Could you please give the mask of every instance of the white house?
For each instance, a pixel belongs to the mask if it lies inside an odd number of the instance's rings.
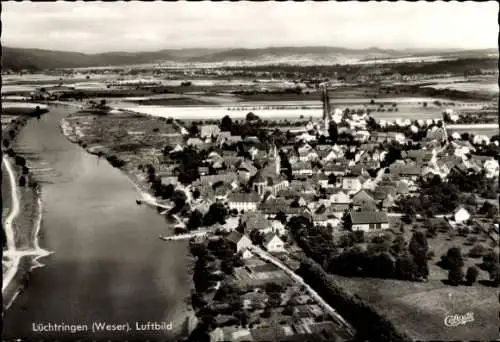
[[[341,123],[341,122],[343,118],[343,112],[340,108],[336,108],[334,111],[334,114],[332,116],[332,121],[333,121],[338,124]]]
[[[455,149],[453,154],[459,157],[464,157],[465,155],[475,151],[475,148],[468,142],[463,142],[459,141],[457,142],[453,141],[452,144]]]
[[[455,113],[454,113],[453,109],[449,108],[447,108],[444,110],[444,114],[447,114],[449,118],[452,122],[456,122],[459,118],[459,115]]]
[[[405,144],[406,139],[405,135],[403,133],[395,132],[389,135],[393,138],[391,139],[393,139],[399,143],[403,144],[404,142]]]
[[[337,203],[341,204],[346,203],[351,203],[351,199],[350,199],[349,195],[348,195],[342,191],[338,191],[330,196],[330,201],[333,203]]]
[[[264,235],[264,238],[263,245],[266,250],[270,252],[283,252],[285,251],[284,242],[274,233],[269,233]]]
[[[257,206],[260,199],[259,194],[255,193],[233,193],[229,196],[228,201],[228,205],[230,209],[235,209],[239,211],[253,211],[257,210]]]
[[[494,159],[491,159],[484,162],[483,167],[486,173],[485,177],[486,176],[488,178],[495,178],[499,176],[499,163],[498,161]]]
[[[259,151],[256,147],[252,146],[249,150],[248,152],[250,155],[252,159],[253,160]]]
[[[184,150],[184,147],[179,144],[178,144],[172,149],[171,153],[176,152],[180,152]]]
[[[350,215],[352,226],[353,231],[361,230],[366,232],[387,229],[389,228],[389,223],[387,215],[383,212],[371,211],[362,211],[360,212],[351,212]]]
[[[227,240],[233,244],[236,248],[236,253],[240,253],[241,252],[244,259],[248,258],[252,256],[252,253],[248,251],[253,245],[249,237],[235,230],[234,230],[227,236]]]
[[[355,137],[356,139],[363,142],[368,140],[369,136],[370,138],[370,133],[368,131],[364,130],[358,130],[357,132],[356,130]]]
[[[285,234],[286,232],[286,227],[280,221],[272,220],[271,223],[271,228],[273,233],[280,235],[280,236]]]
[[[305,132],[295,138],[299,141],[302,140],[308,142],[317,140],[315,135],[312,135],[306,132]]]
[[[298,150],[297,150],[299,154],[304,154],[309,152],[314,149],[307,143],[298,148]]]
[[[307,162],[298,162],[293,164],[292,165],[292,174],[295,175],[312,175],[313,171],[312,170],[311,164]]]
[[[340,153],[333,150],[332,150],[321,160],[326,161],[331,161],[337,159],[341,157],[341,155]]]
[[[313,122],[310,121],[306,124],[305,129],[308,131],[310,131],[314,129],[315,127]]]
[[[362,187],[360,180],[356,177],[352,177],[348,176],[350,177],[344,177],[342,180],[342,189],[348,192],[349,193],[355,193],[359,191]]]
[[[490,141],[489,137],[484,135],[475,135],[473,139],[473,143],[478,145],[482,144],[487,145],[489,145]]]
[[[464,208],[460,206],[454,211],[453,217],[456,223],[463,223],[467,221],[471,217],[468,211]]]
[[[299,161],[304,162],[306,162],[316,160],[319,158],[317,153],[314,151],[308,151],[310,152],[300,153],[299,154]]]
[[[187,146],[195,146],[193,147],[199,146],[204,144],[204,143],[201,139],[197,138],[189,138],[186,143]]]

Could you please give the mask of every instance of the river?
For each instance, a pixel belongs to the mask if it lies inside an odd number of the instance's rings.
[[[139,206],[134,202],[138,195],[134,187],[122,172],[68,141],[61,132],[58,122],[71,111],[66,107],[54,107],[39,120],[32,120],[22,129],[16,142],[19,148],[34,151],[40,159],[48,163],[58,174],[49,183],[42,183],[44,207],[40,246],[55,253],[41,260],[46,266],[34,269],[28,286],[5,314],[2,339],[26,338],[30,340],[125,339],[173,339],[183,328],[186,308],[185,299],[190,293],[190,262],[186,242],[162,242],[157,236],[168,232],[168,227],[163,217],[147,206]],[[129,323],[132,328],[139,322],[172,322],[173,330],[166,333],[161,331],[100,332],[94,334],[90,329],[93,322],[107,322],[111,324]],[[89,332],[67,333],[33,332],[32,325],[39,323],[87,325]]]

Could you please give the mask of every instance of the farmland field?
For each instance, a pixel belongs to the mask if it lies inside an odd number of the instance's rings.
[[[425,87],[437,89],[451,89],[468,92],[469,91],[481,92],[494,93],[499,93],[499,88],[497,83],[486,83],[464,82],[458,82],[456,83],[445,83],[432,85],[424,86]]]
[[[138,105],[123,102],[118,104],[120,108],[155,116],[166,117],[171,117],[179,119],[219,119],[227,115],[233,118],[240,119],[245,118],[247,113],[252,112],[264,119],[270,120],[271,119],[298,118],[302,116],[306,118],[321,118],[323,114],[321,106],[317,102],[299,102],[237,103],[215,106],[164,106],[158,105],[154,106]],[[426,108],[416,105],[404,105],[398,107],[398,111],[390,111],[378,112],[374,111],[370,114],[376,119],[380,119],[393,120],[399,118],[405,119],[408,118],[413,119],[416,117],[423,119],[437,119],[441,118],[441,113],[439,108],[430,106]],[[349,109],[365,108],[365,105],[349,105]],[[345,108],[348,106],[343,106],[340,108]]]

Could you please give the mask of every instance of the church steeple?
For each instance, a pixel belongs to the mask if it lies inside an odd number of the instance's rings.
[[[277,176],[279,176],[281,171],[281,159],[279,154],[277,151],[276,145],[274,143],[273,145],[273,150],[275,167],[275,171]]]
[[[322,93],[321,97],[323,110],[323,115],[322,120],[323,118],[324,128],[325,132],[327,132],[330,121],[332,120],[331,115],[331,110],[329,97],[326,84],[322,86]]]

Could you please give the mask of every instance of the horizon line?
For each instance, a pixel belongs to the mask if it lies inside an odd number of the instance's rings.
[[[161,48],[138,50],[110,50],[98,52],[86,52],[70,50],[56,49],[33,47],[26,47],[7,45],[3,45],[2,48],[49,51],[54,52],[62,52],[75,53],[87,55],[95,55],[111,53],[148,53],[166,51],[173,51],[192,50],[196,49],[203,50],[221,50],[225,51],[238,50],[260,50],[286,48],[336,48],[356,51],[369,50],[395,51],[398,52],[407,52],[430,51],[443,52],[448,51],[452,52],[471,51],[492,50],[494,49],[499,50],[498,46],[494,47],[473,48],[453,47],[435,48],[437,47],[417,47],[395,48],[387,48],[375,46],[371,46],[362,48],[356,47],[350,47],[335,45],[276,45],[257,47],[198,47],[194,46],[190,47]]]

